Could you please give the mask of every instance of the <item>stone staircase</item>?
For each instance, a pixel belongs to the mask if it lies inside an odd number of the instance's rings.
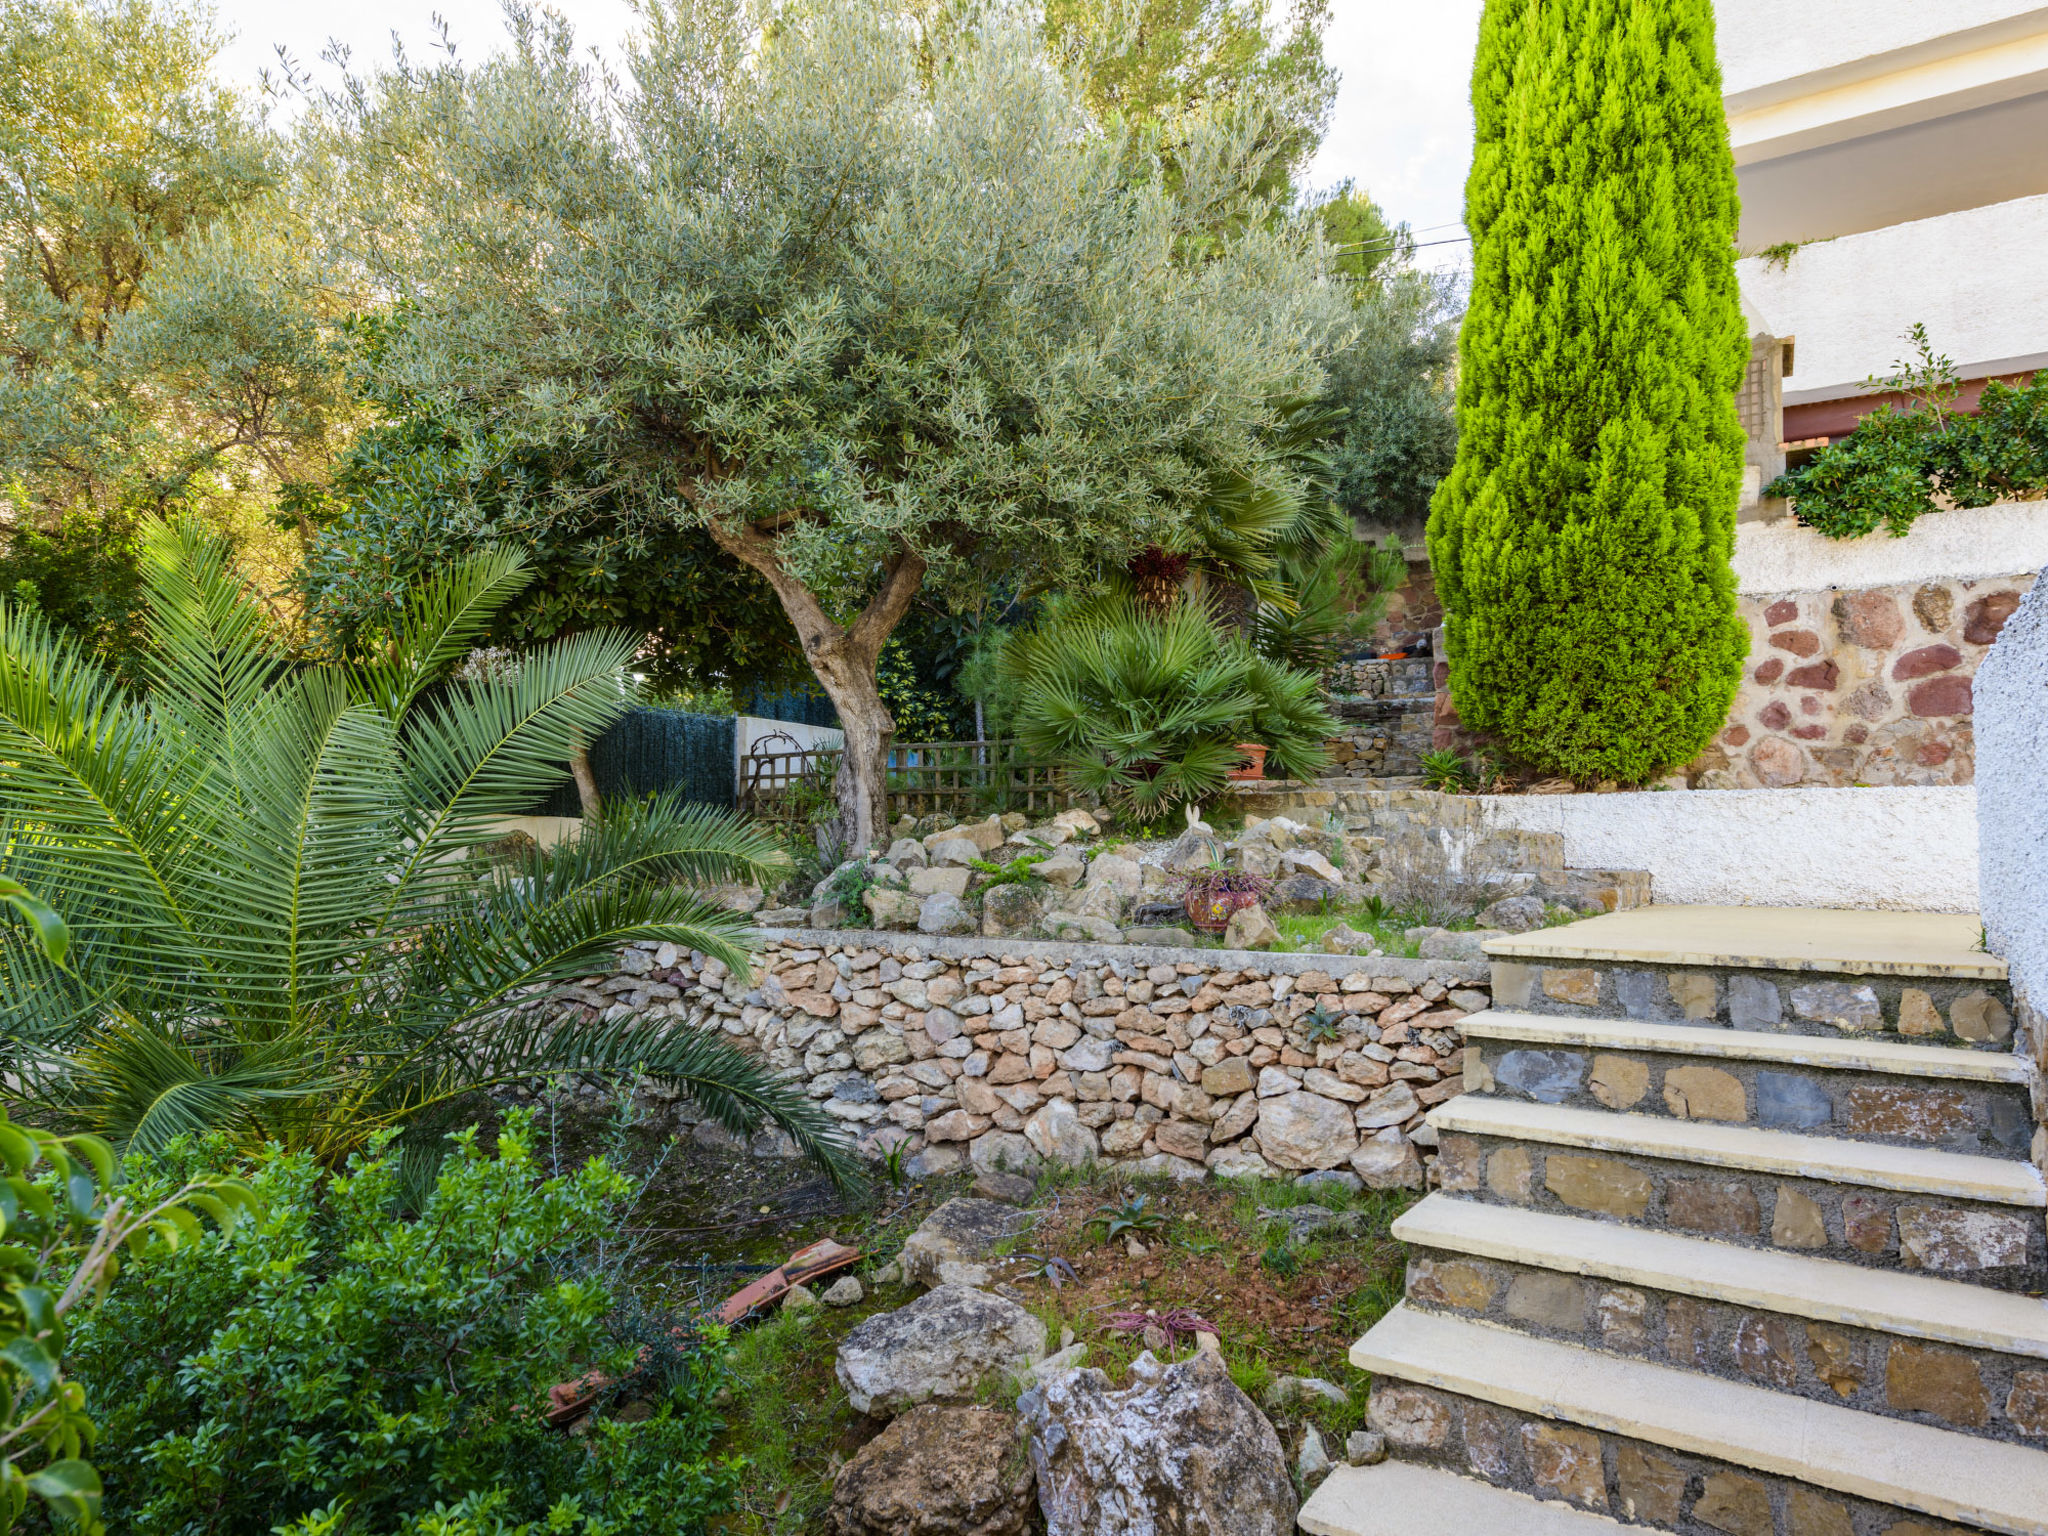
[[[2014,1051],[2003,963],[1978,951],[1974,916],[1651,907],[1494,942],[1494,1009],[1465,1019],[1467,1092],[1435,1109],[1441,1184],[1393,1228],[1410,1247],[1406,1300],[1354,1345],[1352,1362],[1372,1374],[1370,1422],[1388,1437],[1392,1461],[1334,1472],[1302,1509],[1300,1526],[1315,1536],[1592,1532],[1630,1526],[1709,1536],[1926,1536],[1953,1531],[2048,1534],[2048,1189],[2037,1166],[2033,1067]]]

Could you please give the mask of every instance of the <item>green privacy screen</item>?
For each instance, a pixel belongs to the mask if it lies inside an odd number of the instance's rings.
[[[734,802],[736,719],[730,716],[707,716],[660,708],[639,708],[622,717],[594,743],[590,755],[601,798],[636,798],[652,793],[679,790],[686,801],[730,808]],[[538,815],[575,816],[581,812],[573,780],[566,778],[539,808]]]

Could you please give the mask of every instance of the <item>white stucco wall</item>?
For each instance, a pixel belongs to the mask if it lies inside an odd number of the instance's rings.
[[[1653,900],[1665,904],[1801,906],[1971,912],[1978,902],[1976,791],[1970,787],[1902,788],[1675,791],[1597,795],[1485,797],[1485,815],[1496,825],[1562,834],[1568,866],[1595,868],[1648,868],[1653,876]]]
[[[2025,15],[2038,7],[2028,0],[1835,0],[1716,0],[1717,43],[1727,95],[1736,96],[1820,71],[1853,67],[1859,61],[1932,42],[1947,35]]]
[[[1875,587],[1938,579],[1974,580],[2021,575],[2048,565],[2048,499],[1929,514],[1916,521],[1908,535],[1898,539],[1881,530],[1854,540],[1831,539],[1791,520],[1738,525],[1733,563],[1741,593],[1756,595]]]
[[[2048,359],[2048,282],[2041,281],[2048,247],[2048,193],[2002,202],[1801,246],[1783,265],[1752,256],[1736,264],[1743,297],[1777,335],[1796,337],[1794,372],[1783,381],[1786,404],[1856,392],[1869,377],[1889,375],[1908,349],[1902,335],[1914,322],[1924,323],[1935,350],[1954,359],[1965,376],[2017,371]]]
[[[1974,680],[1976,751],[1982,830],[1979,859],[1984,918],[1992,950],[2007,959],[2015,987],[2039,1009],[2048,1008],[2048,570],[2006,624],[1999,639],[1980,664]]]

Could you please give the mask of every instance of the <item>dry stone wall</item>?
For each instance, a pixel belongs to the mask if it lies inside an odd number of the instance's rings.
[[[1177,1177],[1347,1175],[1373,1187],[1422,1187],[1436,1139],[1423,1114],[1464,1089],[1463,1017],[1488,1006],[1488,966],[1475,962],[919,937],[885,932],[771,931],[751,980],[674,946],[635,945],[623,951],[617,973],[572,987],[561,1000],[594,1016],[659,1011],[682,1020],[708,1020],[784,1075],[796,1079],[876,1157],[900,1145],[916,1173],[1106,1161]],[[771,1132],[754,1150],[794,1154]]]

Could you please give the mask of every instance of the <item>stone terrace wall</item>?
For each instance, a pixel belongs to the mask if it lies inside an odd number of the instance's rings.
[[[916,1173],[1103,1159],[1178,1177],[1349,1172],[1373,1187],[1420,1187],[1436,1141],[1422,1114],[1463,1089],[1462,1018],[1489,1005],[1485,963],[905,936],[888,932],[770,931],[752,984],[704,957],[648,944],[625,949],[617,973],[572,988],[567,1000],[596,1014],[659,1010],[677,1018],[711,1017],[743,1047],[798,1080],[875,1155],[902,1144]],[[1332,1020],[1313,1042],[1305,1018],[1320,1004]],[[769,1134],[755,1150],[794,1152]]]
[[[1973,675],[2034,579],[2030,575],[1977,581],[1941,579],[1872,588],[1741,596],[1753,643],[1729,724],[1712,747],[1686,769],[1694,786],[1719,789],[1867,785],[1967,785],[1974,781]]]

